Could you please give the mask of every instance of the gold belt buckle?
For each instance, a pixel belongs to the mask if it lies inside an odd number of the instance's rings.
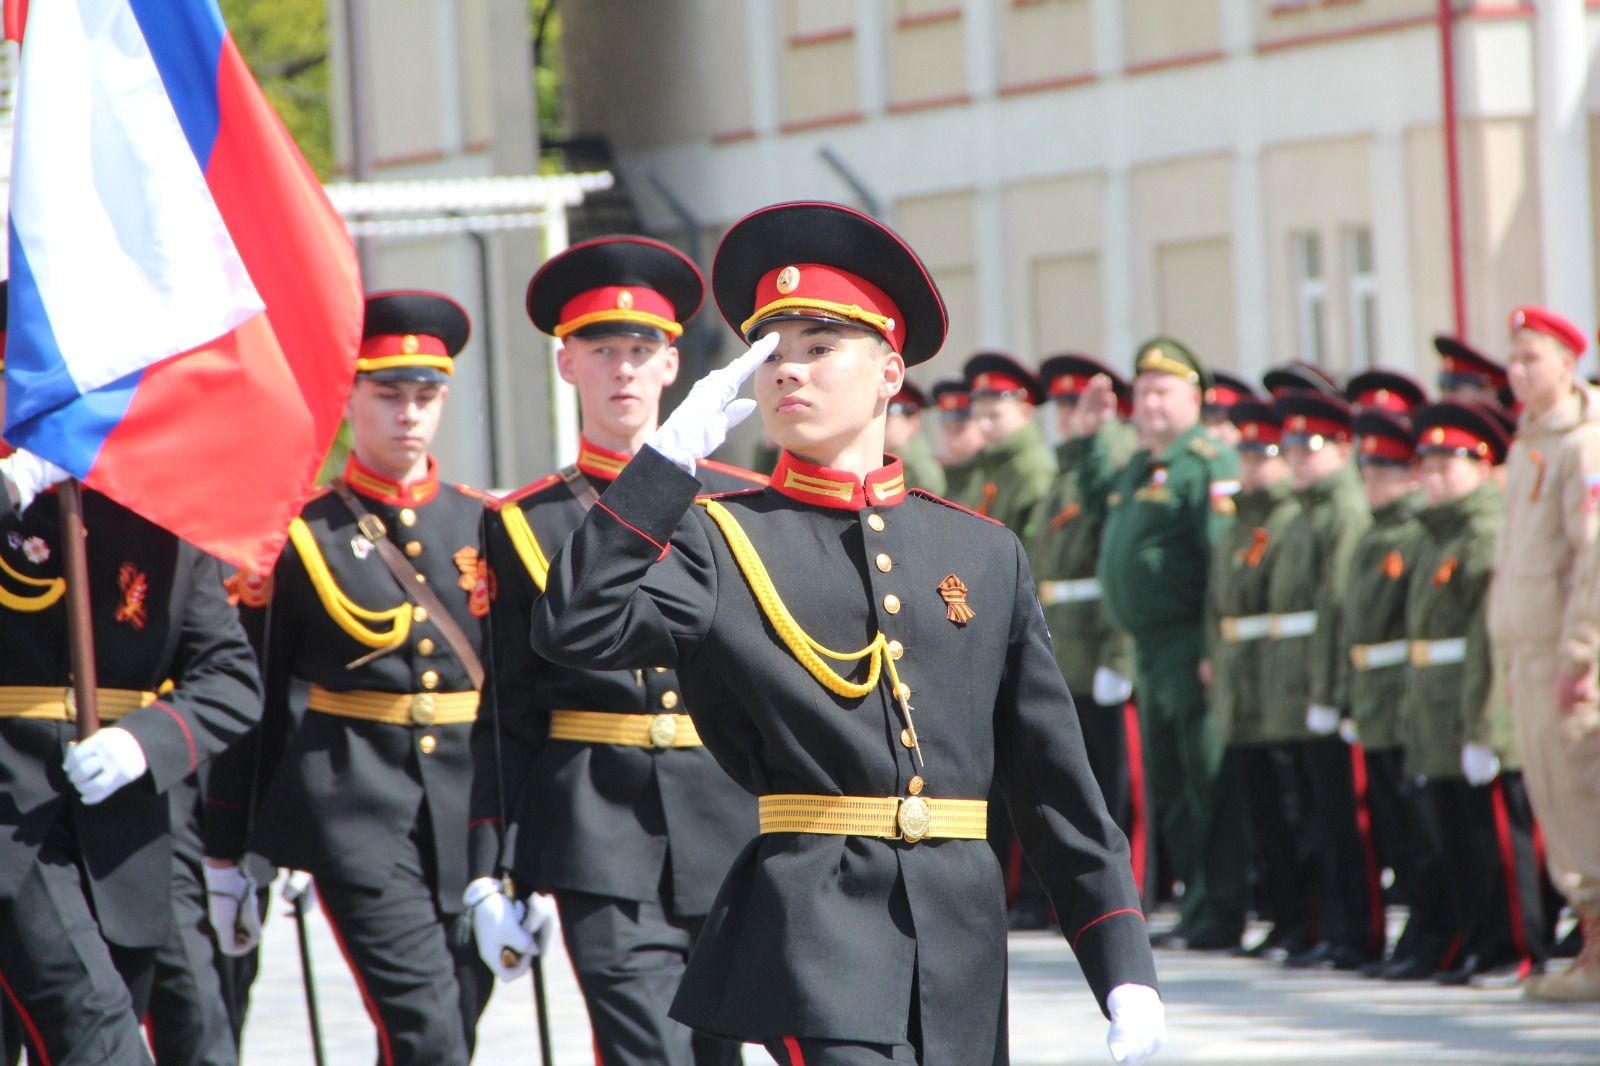
[[[413,724],[424,727],[433,725],[436,718],[436,702],[432,693],[422,693],[411,696],[410,714]]]
[[[1226,642],[1233,643],[1238,641],[1238,619],[1231,617],[1224,617],[1220,623],[1220,631],[1223,638]]]
[[[673,747],[678,733],[678,727],[674,714],[656,714],[650,722],[648,733],[651,744],[658,749],[667,749]]]
[[[1369,650],[1367,646],[1363,645],[1359,645],[1351,647],[1351,655],[1352,663],[1356,669],[1363,671],[1368,670],[1369,656]]]
[[[896,815],[896,823],[899,830],[901,839],[909,843],[914,843],[926,837],[931,828],[931,806],[926,798],[919,796],[909,796],[901,799]]]

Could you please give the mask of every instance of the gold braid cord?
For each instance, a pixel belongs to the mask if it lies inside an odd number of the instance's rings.
[[[541,593],[545,590],[550,562],[543,552],[531,527],[522,511],[514,504],[505,504],[500,512],[505,529],[512,544],[534,583]]]
[[[0,585],[0,605],[12,611],[32,613],[45,610],[60,600],[66,589],[66,580],[62,577],[44,579],[28,577],[16,571],[0,557],[0,570],[10,579],[22,585],[42,590],[37,593],[29,595],[15,593]]]
[[[411,606],[408,601],[387,610],[375,611],[364,608],[349,598],[337,584],[312,533],[303,520],[297,517],[290,524],[289,535],[324,608],[337,625],[361,644],[380,651],[388,651],[404,643],[408,635],[411,621]],[[374,625],[387,626],[386,632],[375,629]]]

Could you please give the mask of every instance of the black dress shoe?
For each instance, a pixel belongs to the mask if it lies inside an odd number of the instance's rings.
[[[1456,967],[1448,970],[1441,970],[1433,975],[1434,982],[1443,986],[1466,986],[1474,976],[1491,968],[1492,963],[1477,953],[1469,953],[1463,957]]]
[[[1425,959],[1415,956],[1408,956],[1392,960],[1385,966],[1381,974],[1382,979],[1388,981],[1422,981],[1432,977],[1439,969],[1437,960]]]
[[[1575,958],[1582,946],[1581,925],[1575,924],[1569,933],[1552,947],[1550,954],[1552,958]]]
[[[1323,967],[1332,963],[1330,957],[1333,947],[1330,943],[1323,941],[1308,949],[1289,955],[1283,964],[1289,969],[1311,969]]]
[[[1331,968],[1335,970],[1351,972],[1359,970],[1373,961],[1372,956],[1363,949],[1340,944],[1332,949],[1329,956]]]

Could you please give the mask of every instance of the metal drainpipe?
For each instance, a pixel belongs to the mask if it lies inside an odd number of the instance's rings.
[[[1453,35],[1454,14],[1452,0],[1437,0],[1437,17],[1441,55],[1442,108],[1451,255],[1451,274],[1456,336],[1463,340],[1467,340],[1467,315],[1459,151],[1456,125],[1457,121]]]
[[[829,146],[824,145],[818,149],[818,154],[845,182],[862,202],[867,214],[881,221],[889,221],[886,207],[881,197]]]

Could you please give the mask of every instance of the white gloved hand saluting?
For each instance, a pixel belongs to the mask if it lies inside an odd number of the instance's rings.
[[[463,894],[463,902],[469,908],[477,951],[484,964],[502,981],[511,981],[528,971],[537,947],[534,938],[521,925],[526,910],[525,905],[506,896],[500,882],[494,878],[484,877],[471,881]]]
[[[208,858],[203,866],[208,904],[208,913],[218,949],[223,955],[235,957],[245,955],[259,944],[261,936],[261,920],[256,898],[257,886],[252,876],[236,864],[213,866]]]
[[[143,776],[148,769],[147,759],[134,734],[115,726],[100,729],[88,738],[75,744],[68,752],[63,765],[69,780],[78,791],[85,805],[97,805],[121,788]]]
[[[1133,692],[1133,681],[1110,668],[1101,666],[1097,668],[1093,676],[1092,687],[1092,696],[1095,702],[1104,707],[1114,707],[1126,704]]]
[[[53,485],[70,477],[70,473],[51,462],[25,450],[19,450],[4,459],[0,459],[0,474],[5,480],[7,489],[19,513],[25,511],[38,494]]]
[[[1492,749],[1484,745],[1469,742],[1463,745],[1461,753],[1461,764],[1463,773],[1470,785],[1481,786],[1491,783],[1500,773],[1500,762]]]
[[[712,371],[696,382],[686,397],[647,443],[660,454],[690,474],[694,474],[696,463],[719,447],[732,429],[757,409],[756,400],[737,396],[742,384],[778,345],[778,334],[773,332],[755,342],[747,351],[724,367]]]
[[[1163,1048],[1166,1037],[1164,1007],[1156,990],[1148,986],[1136,984],[1121,984],[1111,990],[1106,1000],[1111,1022],[1106,1043],[1115,1062],[1135,1066],[1146,1062]]]
[[[1313,733],[1320,736],[1331,736],[1338,731],[1342,715],[1337,708],[1330,707],[1323,705],[1311,705],[1308,709],[1306,720],[1306,726]]]

